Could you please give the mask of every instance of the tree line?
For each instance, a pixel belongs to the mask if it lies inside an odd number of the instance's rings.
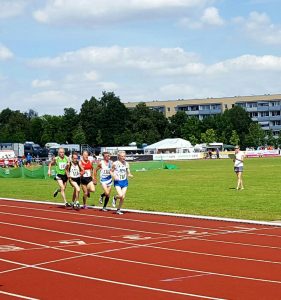
[[[26,112],[14,111],[8,108],[1,111],[0,116],[0,142],[15,142],[22,143],[26,141],[31,141],[43,145],[48,142],[83,144],[88,144],[92,146],[120,146],[135,142],[139,145],[144,144],[151,144],[165,138],[183,138],[189,140],[193,145],[200,143],[220,142],[233,145],[239,144],[243,147],[254,147],[266,145],[281,146],[281,135],[275,139],[272,131],[265,133],[257,122],[253,122],[246,111],[242,107],[236,106],[218,115],[208,117],[201,120],[195,117],[189,117],[184,111],[178,111],[174,116],[167,118],[160,112],[150,109],[143,103],[139,103],[135,109],[129,110],[113,92],[103,92],[99,99],[94,97],[84,101],[79,112],[72,108],[65,108],[63,115],[47,115],[39,116],[33,109]]]

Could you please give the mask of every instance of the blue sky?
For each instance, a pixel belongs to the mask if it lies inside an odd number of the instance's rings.
[[[102,90],[113,91],[125,102],[132,101],[164,100],[276,93],[281,93],[281,22],[280,18],[281,4],[279,0],[116,0],[97,0],[0,0],[0,110],[8,107],[26,112],[30,107],[42,114],[63,114],[63,107],[73,107],[78,110],[85,99],[89,99],[91,96],[100,97]]]

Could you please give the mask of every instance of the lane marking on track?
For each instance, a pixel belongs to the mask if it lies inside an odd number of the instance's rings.
[[[205,273],[207,274],[193,275],[184,277],[171,278],[160,280],[160,281],[164,282],[168,282],[183,281],[185,279],[189,279],[197,277],[200,277],[212,275],[213,274],[209,274]]]
[[[241,224],[265,226],[273,226],[279,228],[281,227],[281,222],[275,221],[276,222],[250,220],[230,218],[220,217],[207,216],[197,215],[184,214],[174,213],[163,212],[151,211],[140,210],[128,209],[124,209],[125,212],[134,213],[142,215],[158,216],[163,217],[163,216],[168,217],[172,217],[199,220],[211,221],[215,221],[231,223]],[[26,203],[37,204],[50,205],[64,207],[64,205],[60,203],[54,202],[40,201],[32,200],[28,200],[9,198],[5,198],[1,197],[0,201],[9,201]],[[89,207],[92,208],[100,209],[103,207],[94,206],[96,207]],[[109,208],[110,210],[114,210],[113,208]]]
[[[11,245],[0,245],[0,252],[11,252],[24,250],[25,249],[14,245],[9,244]]]
[[[97,239],[110,242],[114,242],[124,244],[131,245],[128,247],[116,251],[126,250],[125,249],[133,247],[134,248],[147,247],[156,249],[172,251],[177,252],[188,253],[202,255],[218,257],[222,257],[223,258],[241,260],[258,262],[265,263],[280,264],[280,262],[273,261],[267,260],[262,260],[250,258],[247,258],[231,256],[216,254],[199,252],[193,251],[176,249],[172,248],[160,247],[154,246],[158,244],[177,242],[175,241],[182,241],[186,240],[191,239],[201,240],[203,238],[198,238],[186,237],[178,238],[174,240],[166,241],[168,240],[158,242],[150,243],[150,245],[132,244],[134,243],[123,241],[118,241],[109,239],[93,237],[94,236],[87,236],[78,234],[74,234],[66,232],[52,230],[40,228],[37,228],[29,226],[19,225],[10,223],[0,222],[0,224],[6,224],[4,225],[23,227],[30,229],[40,230],[57,233],[70,235],[75,236]],[[206,239],[204,241],[212,242],[214,240],[210,240]],[[262,246],[262,248],[273,248],[266,246]],[[112,252],[111,250],[107,250],[107,252]]]
[[[35,219],[52,221],[64,223],[68,223],[78,225],[83,225],[91,227],[101,227],[98,225],[87,223],[74,221],[64,220],[60,220],[51,218],[43,217],[39,217],[27,215],[18,214],[12,213],[0,212],[0,214],[7,215],[17,216],[19,217],[30,218]],[[112,226],[108,228],[113,228],[116,230],[128,231],[139,232],[147,234],[161,235],[163,236],[177,238],[183,238],[180,236],[170,235],[166,234],[151,232],[137,230],[120,228],[116,227],[116,228]],[[200,235],[207,237],[221,235],[225,235],[239,233],[244,233],[250,231],[252,231],[251,227],[250,229],[244,230],[239,230],[228,232],[230,231],[214,233],[204,235]],[[100,226],[102,227],[106,227],[107,226]],[[261,230],[263,229],[258,229]]]
[[[154,232],[139,230],[124,228],[102,225],[98,225],[91,223],[92,224],[89,223],[73,221],[65,220],[55,219],[44,217],[39,217],[21,214],[12,213],[8,212],[0,212],[0,214],[7,215],[12,215],[22,217],[37,219],[42,220],[50,220],[65,223],[69,223],[77,225],[83,225],[93,227],[109,229],[127,231],[136,232],[146,234],[158,235],[162,236],[171,237],[175,237],[177,236],[163,233]]]
[[[229,223],[228,225],[227,223],[225,227],[219,227],[214,228],[189,225],[177,224],[161,222],[151,221],[133,219],[129,219],[124,217],[120,218],[107,216],[90,215],[86,214],[80,214],[79,216],[95,218],[108,219],[112,219],[116,221],[123,221],[127,222],[127,221],[144,223],[162,225],[179,227],[190,228],[205,229],[213,231],[216,231],[220,228],[221,231],[230,231],[222,228],[229,227]],[[0,204],[0,206],[6,207],[10,207],[19,208],[27,210],[41,211],[51,213],[70,215],[73,216],[73,215],[77,215],[76,212],[57,211],[53,211],[45,209],[36,208],[28,207],[13,205],[6,205]],[[270,227],[263,227],[263,229],[271,229],[275,228],[280,229],[280,227],[271,225]],[[253,227],[242,227],[245,229],[250,229]],[[33,204],[37,205],[36,202]],[[174,217],[176,216],[171,216]]]
[[[43,265],[55,262],[74,259],[75,258],[84,257],[88,256],[89,257],[96,257],[108,260],[120,261],[128,263],[137,264],[156,267],[169,269],[176,270],[186,271],[217,276],[222,277],[231,278],[235,278],[245,280],[258,281],[277,284],[281,284],[281,281],[272,280],[259,278],[255,278],[243,276],[234,275],[221,273],[206,271],[194,269],[176,267],[172,266],[163,265],[150,263],[131,260],[117,258],[105,256],[100,254],[105,254],[109,252],[118,251],[121,249],[116,249],[106,250],[94,253],[90,253],[84,254],[86,253],[71,250],[54,247],[50,247],[50,248],[71,253],[79,254],[80,255],[68,258],[64,258],[53,261],[45,262],[37,264],[35,265]],[[127,247],[127,249],[139,248],[139,245],[135,247]],[[23,240],[19,240],[10,238],[7,239],[19,241],[24,242]],[[30,242],[25,243],[35,244],[36,243]],[[151,244],[144,245],[149,247]],[[3,272],[7,273],[10,271],[5,271]],[[6,237],[1,237],[4,238]]]
[[[15,297],[19,299],[35,300],[39,300],[38,298],[34,298],[30,297],[17,294],[3,291],[0,291],[0,294],[7,295],[13,297]]]
[[[130,287],[147,290],[165,293],[177,295],[189,296],[191,297],[204,299],[219,300],[227,300],[222,298],[212,297],[196,294],[181,292],[171,290],[156,288],[151,287],[142,285],[132,284],[124,282],[119,281],[115,281],[106,279],[78,274],[74,273],[66,272],[61,271],[47,268],[40,267],[35,265],[31,265],[19,263],[15,263],[17,264],[26,267],[42,271],[45,271],[53,273],[75,277],[85,279],[102,282],[117,285]],[[1,260],[7,262],[11,262],[11,261],[0,259]]]

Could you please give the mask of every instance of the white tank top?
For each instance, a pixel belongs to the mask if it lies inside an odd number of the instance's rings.
[[[112,161],[109,161],[107,165],[106,163],[103,159],[103,161],[101,161],[100,177],[101,178],[107,178],[111,177],[110,171],[112,166]]]
[[[70,177],[73,178],[79,178],[80,176],[80,169],[78,164],[76,165],[71,163],[70,169],[69,174],[70,172]]]

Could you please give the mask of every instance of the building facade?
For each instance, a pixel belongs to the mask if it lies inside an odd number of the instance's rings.
[[[246,96],[241,96],[221,98],[192,99],[188,100],[180,99],[182,100],[158,101],[153,101],[145,102],[148,107],[163,113],[167,117],[171,117],[178,111],[184,111],[189,116],[193,116],[197,117],[201,120],[207,117],[220,114],[226,110],[238,105],[244,108],[249,114],[253,121],[257,121],[265,131],[272,130],[274,135],[278,135],[281,128],[281,94],[276,94],[274,95]],[[133,102],[125,103],[127,108],[132,109],[139,103]]]

